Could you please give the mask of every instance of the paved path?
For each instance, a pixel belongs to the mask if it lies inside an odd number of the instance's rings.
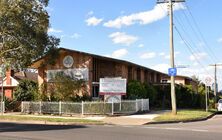
[[[222,115],[218,115],[209,120],[200,122],[184,123],[171,124],[153,125],[136,126],[128,125],[118,126],[114,125],[96,126],[83,126],[79,125],[67,126],[43,125],[24,124],[4,123],[0,123],[0,139],[3,140],[75,140],[73,139],[80,140],[220,140],[222,136]]]
[[[152,121],[152,119],[166,112],[169,112],[169,110],[165,110],[163,111],[155,111],[144,114],[131,115],[123,116],[113,116],[109,117],[105,116],[79,116],[81,115],[69,117],[70,116],[51,116],[43,115],[45,116],[39,115],[26,115],[24,116],[36,117],[40,117],[49,118],[47,117],[56,118],[73,119],[85,119],[96,120],[103,121],[104,123],[116,125],[142,125],[151,121]],[[5,115],[16,115],[21,116],[20,113],[13,113],[9,114],[9,113]]]
[[[169,112],[169,110],[166,110],[162,111],[156,111],[144,114],[132,115],[127,116],[111,117],[107,117],[101,120],[104,121],[104,122],[109,124],[120,125],[142,125],[149,122],[153,119],[161,114],[166,113],[164,112]]]

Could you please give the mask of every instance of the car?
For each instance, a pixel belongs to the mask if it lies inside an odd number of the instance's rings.
[[[217,110],[220,111],[222,111],[222,100],[221,98],[218,102]]]

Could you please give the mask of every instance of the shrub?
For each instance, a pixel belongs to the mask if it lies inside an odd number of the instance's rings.
[[[36,82],[29,80],[22,80],[16,88],[14,94],[14,100],[17,101],[33,101],[38,100],[39,97],[37,96],[39,96],[38,91],[38,86]]]
[[[88,97],[87,96],[88,94],[86,89],[86,85],[84,80],[78,80],[66,75],[62,72],[60,72],[56,74],[53,80],[53,82],[42,85],[42,92],[41,96],[42,100],[55,101],[74,101],[87,100]]]
[[[127,90],[127,99],[135,99],[144,98],[147,96],[146,93],[147,95],[147,91],[144,85],[145,84],[142,84],[138,81],[131,81],[128,83]]]

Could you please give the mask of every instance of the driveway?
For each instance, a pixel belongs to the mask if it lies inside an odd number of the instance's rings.
[[[155,111],[143,114],[130,115],[126,116],[108,117],[106,117],[102,119],[101,120],[105,122],[105,123],[117,125],[142,125],[149,122],[153,120],[153,119],[161,114],[168,112],[169,112],[169,110],[166,110],[162,111]]]

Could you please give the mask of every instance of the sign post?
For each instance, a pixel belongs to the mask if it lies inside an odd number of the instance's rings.
[[[1,65],[0,70],[0,77],[2,78],[1,81],[2,79],[1,84],[1,113],[3,116],[4,112],[4,108],[3,104],[4,100],[4,89],[3,85],[4,87],[3,83],[4,85],[5,70],[4,65]]]
[[[208,87],[212,84],[211,83],[212,79],[210,77],[206,77],[205,82],[205,87],[206,93],[205,91],[206,96],[205,94],[206,102],[206,112],[208,112],[208,102],[209,96],[208,97],[209,93]]]
[[[121,95],[126,95],[126,79],[118,78],[100,78],[99,94],[104,96],[105,101],[112,102],[120,102],[121,100]]]

